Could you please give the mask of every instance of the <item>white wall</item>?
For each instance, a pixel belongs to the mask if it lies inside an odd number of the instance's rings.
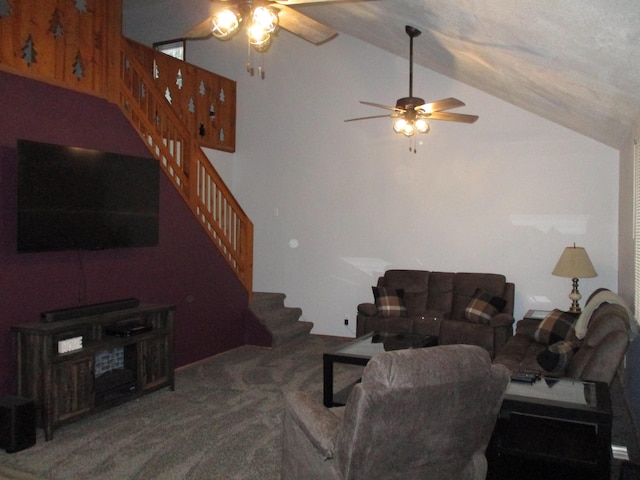
[[[343,34],[319,48],[282,31],[265,57],[266,80],[250,77],[245,70],[247,48],[242,36],[226,43],[212,39],[187,43],[188,61],[238,81],[237,150],[232,156],[213,152],[223,171],[232,171],[232,189],[255,224],[254,290],[285,292],[288,305],[302,307],[304,319],[314,322],[314,334],[350,335],[355,329],[356,304],[372,300],[371,286],[386,268],[419,268],[429,270],[490,272],[503,273],[516,284],[516,317],[530,308],[568,308],[571,281],[550,274],[564,247],[574,243],[586,248],[600,276],[579,282],[584,298],[601,285],[616,290],[618,278],[618,152],[481,92],[418,66],[414,70],[414,94],[430,101],[455,95],[468,105],[458,111],[481,116],[475,125],[433,121],[416,154],[409,152],[409,141],[392,132],[388,118],[344,124],[343,119],[386,113],[357,103],[361,99],[391,105],[408,94],[408,62]],[[147,44],[177,37],[207,15],[209,1],[159,0],[150,8],[125,10],[124,34]],[[342,325],[346,314],[352,319],[349,328]]]

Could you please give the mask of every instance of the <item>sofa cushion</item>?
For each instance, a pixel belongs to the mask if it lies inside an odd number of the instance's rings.
[[[529,335],[516,333],[505,344],[495,357],[494,362],[502,364],[514,372],[516,370],[538,372],[543,373],[544,371],[537,361],[537,355],[547,347],[540,344],[533,339],[533,334]]]
[[[564,376],[565,372],[571,361],[575,352],[580,346],[579,342],[571,340],[559,341],[548,346],[542,351],[536,357],[539,364],[545,371],[554,376]]]
[[[392,289],[381,287],[372,287],[373,292],[378,315],[384,317],[395,317],[399,316],[403,317],[407,317],[407,311],[404,300],[404,289]]]
[[[477,288],[474,295],[465,309],[464,314],[465,319],[473,323],[481,323],[488,324],[491,318],[502,311],[506,304],[506,300],[492,295],[483,289]]]
[[[429,292],[427,308],[431,310],[435,310],[447,312],[451,312],[452,306],[454,288],[453,283],[455,277],[455,273],[443,272],[431,272],[429,276],[428,290]]]
[[[413,292],[405,290],[404,293],[404,300],[408,315],[411,316],[416,316],[423,315],[425,311],[427,305],[428,291],[421,291]]]
[[[465,318],[465,310],[471,300],[479,287],[493,296],[502,296],[505,292],[506,279],[504,275],[484,273],[456,273],[454,280],[454,295],[451,306],[452,318],[462,320]]]
[[[574,335],[574,325],[578,318],[578,314],[563,311],[558,309],[554,309],[542,320],[534,333],[534,339],[538,342],[547,345],[549,345],[572,338]]]
[[[414,270],[392,270],[394,269],[385,271],[383,279],[383,284],[381,286],[389,288],[402,289],[406,292],[426,292],[429,287],[429,277],[430,273],[428,271]]]

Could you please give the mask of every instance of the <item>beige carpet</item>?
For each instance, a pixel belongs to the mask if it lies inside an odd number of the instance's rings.
[[[37,477],[30,474],[26,473],[4,466],[0,465],[0,479],[5,480],[38,480],[42,477]]]

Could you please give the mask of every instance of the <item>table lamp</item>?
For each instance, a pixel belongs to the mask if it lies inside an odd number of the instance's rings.
[[[578,278],[589,278],[596,277],[597,273],[594,268],[584,247],[576,247],[575,244],[571,247],[566,247],[552,272],[553,275],[568,278],[572,278],[573,288],[568,297],[573,301],[569,311],[575,313],[580,313],[581,309],[579,305],[579,301],[582,297],[578,289]]]

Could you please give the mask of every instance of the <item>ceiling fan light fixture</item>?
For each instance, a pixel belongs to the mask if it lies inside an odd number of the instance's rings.
[[[395,120],[393,124],[393,128],[396,133],[403,133],[408,123],[403,117],[401,117],[396,120]]]
[[[253,9],[251,13],[251,20],[247,28],[247,33],[250,45],[257,51],[262,52],[266,51],[270,47],[272,38],[271,34],[275,31],[278,26],[278,17],[276,11],[268,7],[258,6]]]
[[[252,25],[259,25],[267,34],[273,33],[278,26],[279,19],[277,13],[271,8],[263,6],[259,6],[253,9],[252,16]]]
[[[232,37],[238,30],[241,19],[240,15],[230,9],[225,9],[215,13],[211,19],[211,31],[212,35],[221,40],[226,40]]]
[[[413,122],[408,122],[404,129],[402,133],[407,137],[409,137],[413,136],[416,132],[415,124],[411,123]]]
[[[395,120],[393,124],[393,129],[396,133],[400,133],[408,137],[410,137],[417,133],[427,133],[430,131],[430,127],[427,121],[421,118],[415,119],[411,119],[407,120],[406,118],[402,117]]]
[[[247,34],[249,39],[249,43],[252,45],[257,46],[261,45],[269,40],[270,34],[258,25],[252,24],[247,29]]]
[[[253,49],[259,52],[265,52],[270,48],[272,41],[272,37],[270,34],[266,34],[264,37],[259,40],[248,40]]]
[[[415,126],[416,128],[419,133],[427,133],[430,131],[430,127],[427,121],[421,118],[418,118],[415,122]]]

